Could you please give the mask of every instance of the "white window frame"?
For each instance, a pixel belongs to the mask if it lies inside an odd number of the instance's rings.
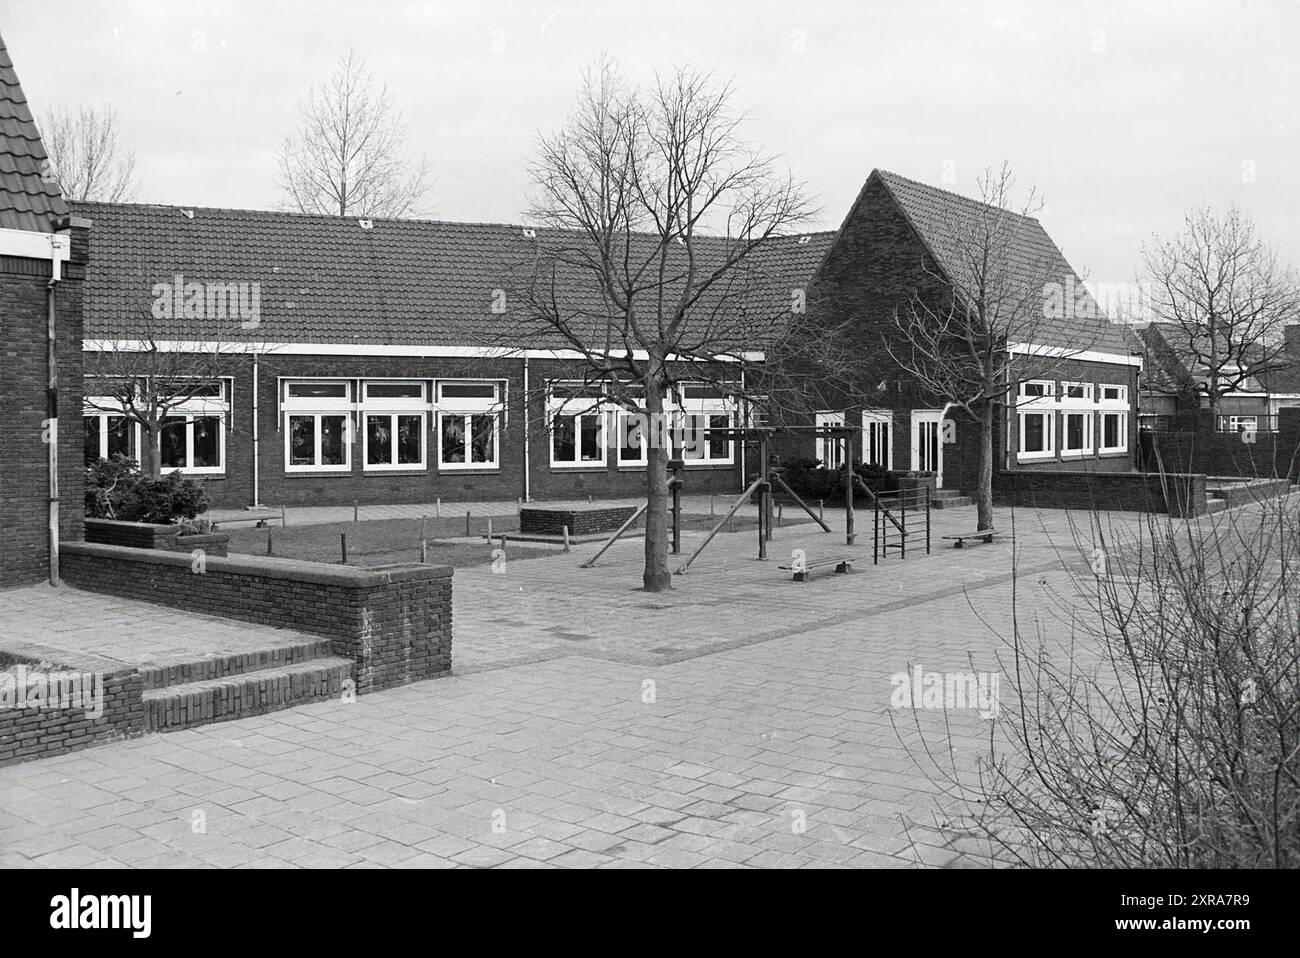
[[[107,419],[112,418],[120,418],[126,421],[131,431],[130,442],[132,458],[139,461],[141,427],[138,422],[128,417],[122,412],[118,401],[105,397],[88,397],[83,408],[83,429],[84,419],[91,418],[99,420],[98,451],[98,459],[108,459],[108,431]]]
[[[636,412],[620,407],[612,410],[614,434],[613,442],[617,447],[617,464],[620,469],[643,469],[647,467],[649,442],[647,435],[650,426],[647,415],[643,409]],[[638,417],[641,417],[638,432],[640,456],[635,459],[625,457],[623,441],[632,428]],[[623,425],[627,420],[628,426]]]
[[[357,386],[355,380],[335,377],[301,377],[280,379],[281,428],[284,436],[284,468],[286,473],[343,473],[352,471],[352,459],[353,433],[356,408],[355,398]],[[343,447],[344,462],[340,464],[322,464],[321,459],[322,435],[321,420],[326,417],[342,417],[344,421]],[[312,464],[293,464],[291,441],[292,437],[291,422],[293,418],[313,418],[314,460]],[[344,397],[292,397],[290,388],[296,385],[343,385]]]
[[[1126,453],[1128,449],[1129,420],[1131,411],[1127,385],[1108,383],[1101,383],[1098,387],[1098,407],[1099,417],[1097,441],[1098,452],[1102,454]],[[1118,446],[1105,446],[1105,436],[1106,418],[1117,415],[1119,424],[1118,435],[1120,441]],[[1118,395],[1111,397],[1106,395],[1108,390],[1115,390]]]
[[[1060,415],[1061,422],[1060,451],[1061,458],[1079,458],[1093,455],[1094,449],[1094,432],[1095,412],[1093,408],[1066,407],[1061,410]],[[1069,417],[1080,417],[1083,422],[1083,446],[1079,448],[1067,447],[1069,436]]]
[[[428,382],[420,379],[372,379],[361,382],[362,401],[358,416],[362,442],[362,472],[377,473],[398,473],[427,471],[428,466],[428,436],[429,432],[428,413],[431,407],[428,397]],[[398,451],[396,439],[398,418],[404,416],[420,416],[420,457],[418,463],[400,463],[396,461]],[[369,419],[375,417],[388,418],[390,434],[394,437],[390,442],[391,460],[386,463],[371,463],[369,457]],[[418,387],[419,397],[371,397],[370,388],[377,385],[401,385]]]
[[[816,436],[815,457],[820,461],[822,468],[829,470],[837,469],[845,463],[833,461],[844,455],[844,446],[843,437]],[[814,422],[815,426],[819,428],[829,426],[846,426],[846,414],[842,411],[825,410],[816,412]]]
[[[1059,406],[1055,382],[1044,380],[1030,380],[1019,383],[1017,390],[1018,399],[1017,408],[1018,421],[1017,461],[1036,461],[1056,458],[1055,439],[1056,414]],[[1025,447],[1026,432],[1025,425],[1026,419],[1032,415],[1044,418],[1044,435],[1045,449],[1038,451],[1027,451]],[[1043,395],[1028,395],[1028,386],[1043,386]]]
[[[862,410],[862,461],[867,463],[867,456],[872,444],[872,432],[883,429],[883,446],[885,453],[885,463],[876,463],[889,471],[893,471],[893,444],[894,418],[891,410]]]
[[[165,419],[185,419],[185,462],[192,463],[194,459],[194,419],[199,418],[214,418],[218,420],[218,450],[219,466],[159,466],[160,475],[178,472],[188,475],[225,475],[227,470],[227,435],[231,418],[233,377],[219,376],[214,379],[220,386],[220,397],[194,396],[169,409],[159,422],[159,429]],[[132,441],[135,461],[141,460],[143,427],[139,422],[126,416],[122,402],[112,397],[90,397],[83,401],[83,418],[96,417],[100,419],[99,440],[100,458],[106,458],[107,442],[107,418],[120,416],[128,419],[132,428]]]
[[[500,471],[502,435],[504,382],[494,379],[441,379],[435,383],[435,401],[433,405],[435,420],[436,463],[438,471]],[[493,423],[493,460],[489,462],[470,462],[473,416],[491,415]],[[443,436],[444,424],[448,418],[458,418],[462,420],[466,457],[466,462],[443,462]],[[447,385],[491,385],[494,389],[493,397],[445,397],[442,392]]]
[[[605,469],[608,462],[608,418],[604,404],[598,396],[564,396],[555,394],[556,387],[577,389],[583,387],[582,382],[554,381],[548,385],[547,395],[546,434],[550,468],[562,470],[585,469]],[[575,439],[574,446],[575,460],[556,459],[554,424],[556,419],[562,417],[574,419]],[[581,459],[582,419],[595,419],[597,427],[597,447],[599,459]]]
[[[739,410],[737,403],[726,396],[687,396],[687,391],[698,386],[712,390],[718,387],[710,382],[680,382],[673,391],[676,401],[670,395],[669,403],[673,426],[673,456],[681,458],[687,466],[729,466],[735,463],[735,439],[727,439],[725,456],[714,456],[707,432],[713,426],[708,420],[714,417],[726,416],[727,428],[734,428],[737,422]],[[702,438],[693,438],[693,442],[699,445],[699,455],[688,455],[685,440],[686,435],[696,436],[696,430],[687,428],[688,417],[706,417],[705,430]]]

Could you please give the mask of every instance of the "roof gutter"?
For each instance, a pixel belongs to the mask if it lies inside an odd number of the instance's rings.
[[[56,292],[61,279],[61,265],[69,258],[70,236],[66,234],[31,234],[43,241],[45,254],[51,261],[51,276],[47,284],[47,415],[43,437],[46,441],[48,461],[48,581],[53,586],[59,585],[59,523],[60,501],[58,478],[59,467],[58,448],[58,378],[57,355]],[[7,242],[3,249],[9,249]]]

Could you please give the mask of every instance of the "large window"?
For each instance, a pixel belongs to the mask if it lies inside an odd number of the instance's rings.
[[[1127,386],[1101,384],[1100,389],[1100,436],[1099,451],[1104,454],[1126,452],[1128,443],[1128,426],[1130,414]]]
[[[862,462],[876,465],[886,469],[892,469],[892,445],[891,441],[892,423],[892,412],[888,411],[867,410],[862,413],[863,426],[862,447]]]
[[[426,412],[428,405],[426,383],[419,381],[369,381],[363,384],[363,462],[365,471],[414,471],[426,468]]]
[[[438,443],[439,469],[499,469],[500,404],[502,387],[498,381],[449,381],[439,383],[437,389]]]
[[[727,398],[727,391],[723,386],[709,383],[687,383],[678,386],[679,406],[675,420],[675,451],[684,461],[711,464],[729,464],[733,462],[733,441],[724,430],[732,428],[735,422],[735,404]]]
[[[285,425],[285,467],[287,472],[345,472],[351,469],[351,435],[353,384],[348,380],[314,380],[310,381],[285,381],[282,385],[282,407]]]
[[[1061,409],[1061,458],[1092,455],[1093,450],[1093,434],[1096,412],[1094,401],[1094,386],[1090,383],[1062,382],[1059,402]]]
[[[167,400],[169,407],[158,423],[159,471],[214,475],[225,473],[226,433],[230,410],[231,379],[186,382],[182,392],[172,392]],[[87,461],[119,454],[140,461],[145,431],[140,424],[124,415],[120,401],[106,397],[93,397],[86,400],[83,421],[85,430],[84,453]],[[185,396],[184,401],[174,402],[181,395]]]
[[[1019,440],[1018,459],[1025,460],[1053,458],[1055,454],[1055,437],[1054,432],[1056,409],[1054,383],[1046,381],[1028,381],[1020,384],[1017,407]]]
[[[550,461],[552,467],[600,467],[606,463],[605,420],[606,414],[602,406],[598,388],[581,383],[552,383],[548,391],[548,424],[550,436]]]

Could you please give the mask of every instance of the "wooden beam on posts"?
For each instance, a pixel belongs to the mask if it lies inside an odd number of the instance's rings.
[[[347,548],[346,533],[340,533],[341,539],[341,564],[347,564]]]
[[[767,560],[766,542],[771,539],[771,526],[772,518],[769,447],[767,436],[762,436],[759,443],[760,461],[759,509],[760,519],[758,525],[759,547],[759,560]]]
[[[673,520],[671,553],[675,555],[681,554],[681,490],[684,484],[681,473],[684,468],[684,460],[676,458],[669,461],[668,466],[673,475],[669,482],[669,487],[672,499],[671,508]]]
[[[762,482],[761,475],[744,491],[718,523],[711,530],[692,555],[676,570],[674,574],[684,574],[692,563],[704,550],[723,526],[729,522],[736,512],[753,494]]]
[[[846,545],[853,545],[855,540],[854,523],[854,504],[855,482],[858,478],[853,469],[853,435],[851,431],[846,431],[843,437],[844,444],[845,490],[846,528]]]

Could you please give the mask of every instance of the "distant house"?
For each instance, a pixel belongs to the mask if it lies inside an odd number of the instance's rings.
[[[901,336],[894,319],[915,297],[941,311],[952,301],[952,280],[963,267],[953,241],[953,225],[989,209],[972,199],[878,169],[871,174],[836,235],[809,294],[831,323],[848,324],[862,359],[861,393],[880,397],[868,406],[826,411],[817,420],[824,424],[862,425],[861,459],[895,470],[936,472],[940,487],[973,489],[977,471],[978,424],[948,408],[945,396],[927,395],[893,360],[885,344]],[[1128,472],[1134,469],[1138,375],[1143,361],[1136,341],[1126,329],[1110,322],[1087,293],[1087,288],[1036,219],[1017,216],[1006,260],[1029,279],[1047,275],[1055,286],[1086,302],[1087,308],[1051,319],[1050,290],[1042,289],[1044,317],[1031,325],[1034,341],[1007,342],[1012,372],[1025,378],[1011,383],[996,423],[994,471],[1052,470]],[[825,460],[835,456],[830,443],[802,450]]]
[[[5,44],[0,38],[0,320],[3,324],[3,341],[0,345],[0,400],[6,412],[5,446],[0,474],[0,588],[57,577],[57,546],[60,538],[80,538],[83,512],[83,469],[78,418],[81,404],[82,350],[81,283],[87,258],[87,224],[72,217],[48,172],[47,157]]]
[[[1204,387],[1210,373],[1183,342],[1186,336],[1179,327],[1164,323],[1152,323],[1140,332],[1146,358],[1146,367],[1141,386],[1141,425],[1150,429],[1194,428],[1209,407]],[[1267,362],[1268,368],[1247,376],[1238,387],[1220,397],[1218,422],[1201,424],[1219,433],[1270,432],[1276,428],[1279,410],[1300,407],[1300,322],[1286,327],[1284,347],[1278,362]],[[1264,366],[1264,356],[1256,354],[1257,359],[1247,355],[1246,362]]]

